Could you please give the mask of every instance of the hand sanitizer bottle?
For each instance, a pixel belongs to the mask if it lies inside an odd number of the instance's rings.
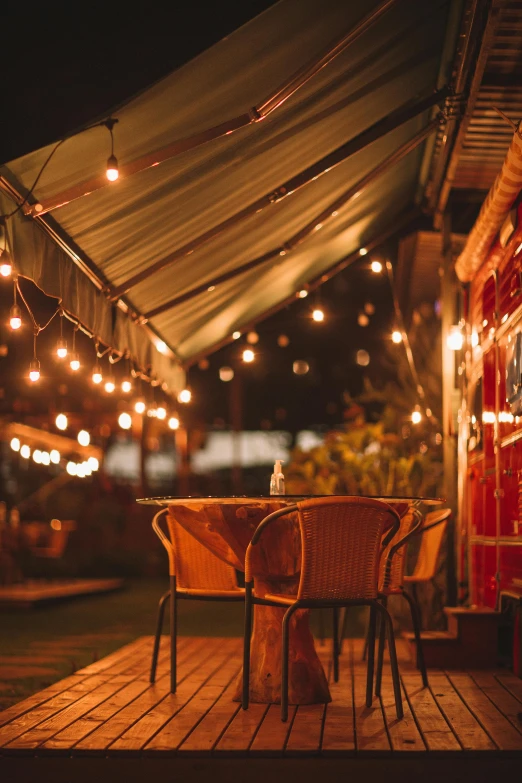
[[[282,460],[277,459],[274,464],[274,468],[270,483],[270,495],[285,495],[285,489],[284,476],[281,468]]]

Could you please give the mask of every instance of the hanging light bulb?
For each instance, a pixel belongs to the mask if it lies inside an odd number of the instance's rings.
[[[245,349],[243,352],[242,357],[244,362],[249,363],[253,362],[255,357],[255,355],[253,351],[249,349]]]
[[[364,327],[368,326],[369,322],[369,316],[364,313],[360,313],[358,316],[358,325],[362,327]]]
[[[411,416],[411,420],[413,424],[418,424],[420,423],[422,419],[422,415],[420,411],[421,410],[414,410]]]
[[[39,449],[35,449],[33,453],[33,459],[35,463],[40,464],[41,464],[42,460],[42,453]]]
[[[161,405],[157,407],[156,414],[157,418],[161,420],[165,420],[167,415],[167,412],[165,407]]]
[[[58,414],[55,420],[55,424],[57,428],[63,431],[67,430],[68,424],[68,420],[67,416],[63,413],[59,413],[61,414]]]
[[[60,359],[64,359],[67,355],[67,341],[62,338],[61,337],[58,341],[56,351],[57,355]]]
[[[10,445],[13,451],[20,451],[21,444],[19,439],[15,437],[11,440]]]
[[[31,360],[29,368],[29,379],[33,382],[37,382],[40,378],[40,362],[36,359]]]
[[[234,375],[234,370],[228,366],[224,366],[219,369],[219,377],[222,382],[229,382],[233,379]]]
[[[113,118],[109,118],[104,124],[109,129],[111,140],[111,153],[107,161],[106,174],[107,179],[111,182],[116,181],[119,176],[118,162],[116,157],[114,154],[114,145],[113,128],[117,121]]]
[[[129,393],[132,389],[132,383],[129,378],[126,378],[122,381],[121,388],[124,393]]]
[[[371,271],[376,274],[380,274],[383,270],[383,266],[381,262],[377,260],[375,260],[371,262]]]
[[[97,471],[99,467],[99,462],[97,458],[91,456],[87,459],[88,464],[92,471]]]
[[[10,253],[5,249],[0,256],[0,275],[5,278],[7,278],[11,276],[13,269]]]
[[[306,289],[302,289],[297,293],[298,298],[306,298],[308,295],[308,290]]]
[[[152,418],[156,418],[157,416],[157,404],[154,400],[147,410],[147,416]]]
[[[29,446],[25,444],[21,446],[20,450],[20,454],[24,459],[28,459],[31,455],[31,450]]]
[[[103,378],[103,377],[100,365],[96,363],[93,369],[92,374],[92,379],[93,383],[98,385],[102,382]]]
[[[57,355],[60,359],[64,359],[67,355],[67,343],[63,336],[63,311],[60,314],[60,337],[57,343],[56,351]]]
[[[14,304],[10,310],[10,314],[9,325],[12,330],[16,330],[20,328],[22,323],[21,311],[18,305]]]
[[[168,423],[169,428],[173,430],[177,430],[179,428],[180,424],[179,418],[175,417],[177,416],[171,416],[173,417],[169,418]]]
[[[80,430],[77,436],[77,441],[78,439],[79,444],[85,447],[89,445],[90,443],[90,434],[85,430]]]
[[[394,344],[399,344],[401,343],[403,339],[401,331],[395,330],[392,333],[391,338]]]
[[[259,336],[257,332],[253,330],[253,331],[248,332],[246,339],[248,343],[253,345],[257,344],[259,340]]]
[[[283,348],[288,346],[290,342],[289,338],[286,334],[282,334],[278,336],[277,342],[278,346]]]
[[[118,422],[120,427],[125,430],[129,430],[132,425],[132,419],[128,412],[123,412],[119,415]]]
[[[67,464],[66,469],[67,473],[72,476],[76,476],[77,474],[77,466],[75,462],[69,461]]]
[[[105,383],[104,387],[106,392],[110,394],[114,392],[115,388],[115,384],[113,379],[111,376]]]
[[[241,332],[236,330],[236,331],[233,332],[232,336],[235,341],[241,337]]]
[[[59,464],[61,457],[60,453],[58,450],[54,449],[50,451],[50,459],[53,464]]]
[[[134,410],[140,415],[144,413],[146,409],[146,405],[144,400],[142,399],[137,399],[134,405]]]
[[[192,397],[191,391],[188,389],[183,389],[178,395],[178,402],[186,404],[190,402]]]
[[[74,371],[78,371],[80,368],[80,363],[79,354],[75,352],[71,354],[70,364],[70,368]]]
[[[359,250],[359,254],[360,256],[364,256],[368,254],[368,252],[367,248],[363,247],[362,246]]]
[[[41,454],[41,460],[42,464],[46,466],[50,465],[51,460],[50,459],[50,455],[47,451],[42,451]]]
[[[320,322],[324,321],[325,316],[324,312],[321,307],[315,307],[312,313],[312,317],[315,322]]]

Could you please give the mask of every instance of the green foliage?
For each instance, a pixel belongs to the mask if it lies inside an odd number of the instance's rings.
[[[385,407],[378,423],[367,423],[361,415],[339,429],[328,433],[323,444],[305,452],[296,447],[291,453],[290,463],[285,470],[286,490],[289,494],[333,494],[418,496],[436,494],[441,472],[440,454],[437,449],[415,439],[387,431],[386,424],[393,420],[389,410]]]

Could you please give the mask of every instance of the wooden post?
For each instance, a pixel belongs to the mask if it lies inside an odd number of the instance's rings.
[[[188,431],[181,423],[175,434],[175,442],[178,461],[178,495],[186,496],[190,494],[189,480],[190,470],[188,446]]]
[[[242,478],[240,444],[241,433],[243,428],[242,383],[242,377],[236,372],[230,384],[229,409],[229,413],[232,441],[232,457],[231,480],[233,494],[242,494]]]
[[[442,394],[443,442],[443,493],[448,505],[452,510],[452,520],[448,528],[446,568],[447,582],[447,604],[451,606],[456,604],[457,595],[456,550],[455,543],[458,510],[457,495],[457,434],[456,415],[460,394],[456,384],[456,364],[461,354],[450,349],[447,345],[446,339],[452,324],[457,324],[457,282],[452,248],[451,227],[451,216],[448,209],[444,214],[442,230],[442,265],[441,290],[442,312]]]
[[[145,467],[146,458],[148,450],[147,447],[147,441],[149,430],[150,421],[146,414],[138,417],[140,423],[138,435],[139,435],[140,451],[140,493],[141,497],[149,497],[148,482]]]

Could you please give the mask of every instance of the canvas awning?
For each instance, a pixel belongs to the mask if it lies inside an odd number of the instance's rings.
[[[110,147],[108,128],[98,125],[66,140],[55,152],[30,194],[26,196],[52,150],[51,145],[2,166],[3,189],[28,198],[13,220],[15,259],[20,271],[55,296],[105,340],[139,355],[174,385],[182,383],[179,364],[151,349],[150,338],[164,340],[184,366],[221,343],[235,331],[251,324],[391,226],[416,199],[425,139],[436,126],[437,102],[443,102],[443,94],[431,97],[438,86],[448,4],[407,0],[375,2],[370,10],[367,0],[283,0],[114,112],[114,145],[122,175],[117,183],[107,184],[103,174]],[[276,91],[301,69],[352,31],[377,8],[382,12],[286,99],[281,102]],[[3,213],[14,208],[8,193],[1,194]],[[365,186],[366,176],[381,166],[382,172]],[[48,235],[51,230],[62,249]]]

